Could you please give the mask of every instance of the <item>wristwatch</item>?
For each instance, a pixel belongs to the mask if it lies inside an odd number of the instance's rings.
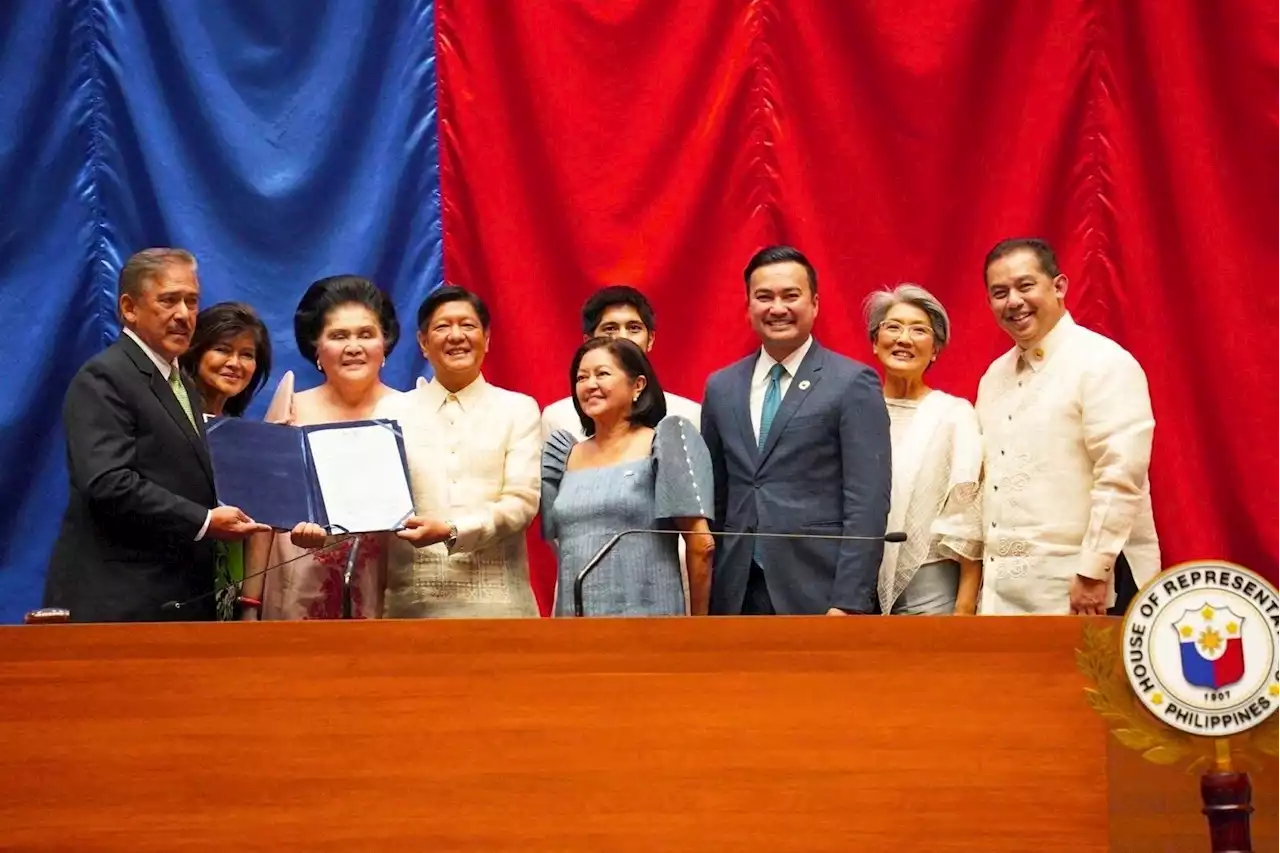
[[[458,529],[455,523],[448,521],[449,535],[444,543],[448,549],[452,549],[456,543],[458,536]]]

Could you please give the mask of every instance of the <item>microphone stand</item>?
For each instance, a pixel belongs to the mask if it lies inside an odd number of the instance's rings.
[[[578,574],[574,582],[574,611],[576,617],[584,617],[583,586],[588,575],[595,570],[622,538],[634,534],[684,535],[687,531],[650,529],[630,529],[619,532],[609,539],[592,557]],[[817,539],[828,539],[846,541],[883,541],[889,543],[900,543],[906,541],[907,537],[905,533],[899,531],[889,532],[881,536],[852,536],[824,534],[763,533],[740,531],[707,531],[706,534],[717,538],[729,537],[800,539],[810,540]]]
[[[288,565],[318,553],[331,550],[349,539],[354,538],[349,532],[337,525],[332,525],[327,528],[333,534],[346,534],[335,540],[313,549],[309,549],[294,557],[268,566],[235,582],[238,591],[243,588],[243,584],[250,579],[266,575]],[[180,611],[216,594],[216,588],[183,601],[172,600],[161,604],[161,611],[166,612]],[[349,574],[354,569],[354,558],[350,558],[347,570]],[[60,621],[56,619],[43,619],[42,621]]]
[[[353,605],[351,584],[361,543],[361,538],[355,535],[352,539],[352,546],[343,572],[342,605],[342,619],[349,620],[353,618]]]
[[[326,530],[333,534],[343,534],[337,540],[313,549],[309,549],[302,554],[266,567],[235,582],[238,592],[247,580],[269,574],[284,566],[318,553],[335,548],[349,539],[354,540],[343,573],[342,619],[352,619],[352,607],[351,585],[360,545],[360,539],[339,525],[329,525]],[[71,613],[63,608],[43,608],[25,613],[24,624],[52,624],[69,622]],[[216,589],[182,601],[173,600],[162,603],[161,612],[178,612],[217,594]]]

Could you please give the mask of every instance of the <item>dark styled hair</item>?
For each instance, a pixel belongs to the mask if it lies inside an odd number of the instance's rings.
[[[417,314],[417,329],[422,331],[433,315],[441,306],[450,302],[465,301],[473,307],[484,331],[488,333],[491,318],[489,310],[481,298],[472,291],[457,285],[445,284],[430,293],[420,305]]]
[[[756,270],[763,267],[783,263],[794,262],[803,267],[807,274],[811,291],[811,295],[816,296],[818,292],[818,277],[815,269],[806,256],[798,250],[789,246],[771,246],[762,249],[752,256],[744,270],[743,278],[749,294],[751,277]]]
[[[353,275],[335,275],[316,281],[308,289],[300,301],[294,315],[295,340],[299,352],[308,362],[315,363],[317,359],[317,345],[331,311],[342,305],[357,304],[366,308],[377,317],[385,342],[385,353],[389,355],[398,341],[400,330],[394,306],[390,299],[369,280]]]
[[[641,348],[631,341],[624,338],[613,339],[598,337],[584,342],[577,350],[573,358],[569,375],[570,381],[570,396],[586,436],[593,436],[595,429],[594,421],[584,414],[576,393],[577,375],[582,360],[588,352],[599,349],[606,349],[615,361],[633,382],[642,375],[647,381],[633,407],[628,419],[631,424],[653,428],[666,416],[667,412],[665,397],[651,363]]]
[[[1055,278],[1061,274],[1055,252],[1047,241],[1037,238],[1018,237],[1001,240],[988,253],[985,259],[983,269],[984,284],[988,270],[993,263],[1017,251],[1026,250],[1032,252],[1036,257],[1042,271],[1050,278]]]
[[[199,312],[191,345],[179,360],[181,368],[196,380],[197,387],[204,389],[199,377],[199,366],[205,352],[248,331],[253,335],[255,354],[255,372],[244,390],[227,400],[224,405],[224,414],[231,416],[242,416],[253,398],[266,382],[270,374],[272,362],[272,348],[267,328],[251,306],[239,302],[221,302]]]
[[[633,287],[625,285],[613,285],[601,288],[591,295],[584,304],[581,312],[583,332],[586,336],[593,336],[605,312],[611,307],[625,305],[634,307],[648,331],[652,332],[656,330],[655,317],[652,307],[646,297],[639,291]]]

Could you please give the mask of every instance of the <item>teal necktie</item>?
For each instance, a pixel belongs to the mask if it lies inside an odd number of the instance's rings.
[[[772,424],[780,407],[782,396],[780,381],[786,370],[781,363],[775,363],[770,370],[769,379],[762,406],[758,442],[759,449],[763,450]],[[757,538],[753,553],[754,562],[763,568],[762,549],[763,539]]]
[[[759,449],[763,450],[770,429],[781,403],[782,397],[780,382],[782,376],[786,374],[786,368],[780,363],[775,363],[769,373],[769,379],[762,406],[758,442]]]

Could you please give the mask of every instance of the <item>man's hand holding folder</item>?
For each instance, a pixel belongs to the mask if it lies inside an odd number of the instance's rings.
[[[443,542],[450,543],[457,537],[457,528],[449,522],[436,519],[417,516],[412,516],[404,522],[403,528],[396,531],[397,537],[409,542],[417,548],[425,547]]]
[[[256,533],[271,532],[270,525],[256,522],[236,506],[218,506],[211,510],[206,536],[217,540],[230,541],[243,540]]]

